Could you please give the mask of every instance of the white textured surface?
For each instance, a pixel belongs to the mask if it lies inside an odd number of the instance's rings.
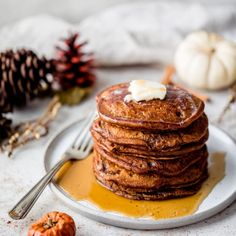
[[[172,1],[171,4],[165,1],[149,1],[147,2],[132,3],[119,6],[113,7],[102,12],[87,18],[76,26],[82,34],[82,36],[90,42],[89,47],[94,51],[98,63],[102,65],[117,65],[144,64],[160,62],[172,62],[174,50],[187,33],[201,29],[218,32],[235,41],[235,29],[234,25],[236,22],[235,15],[236,11],[235,9],[236,5],[212,6],[205,6],[197,3],[189,4]]]
[[[118,235],[116,236],[152,235],[236,235],[236,205],[235,203],[221,213],[203,222],[196,224],[172,230],[150,231],[136,231],[121,229],[101,224],[87,219],[77,214],[65,206],[47,189],[40,198],[26,219],[19,221],[13,221],[7,216],[7,212],[27,191],[44,173],[43,164],[43,155],[47,144],[52,137],[63,127],[82,116],[87,111],[95,107],[94,97],[97,92],[106,86],[124,81],[139,79],[144,79],[157,80],[160,76],[160,68],[155,68],[134,67],[130,68],[106,69],[97,71],[98,79],[94,93],[86,101],[75,107],[64,107],[55,121],[53,122],[50,134],[42,140],[28,145],[19,151],[14,159],[8,159],[4,155],[0,154],[0,235],[5,236],[26,235],[28,225],[45,213],[54,210],[65,211],[74,217],[77,227],[77,235]],[[93,17],[84,20],[84,25],[89,24],[92,28],[92,23],[88,22],[94,22],[94,29],[97,34],[87,32],[93,39],[91,46],[93,46],[101,63],[108,62],[112,64],[128,63],[147,62],[159,60],[161,54],[155,55],[160,51],[152,44],[158,40],[164,42],[171,37],[173,32],[177,32],[175,28],[164,30],[167,27],[159,28],[153,39],[152,37],[149,45],[152,49],[146,47],[144,35],[150,35],[145,30],[147,22],[144,15],[138,15],[143,23],[143,28],[141,27],[139,32],[137,27],[132,31],[138,38],[139,45],[123,30],[126,28],[118,28],[119,31],[113,31],[109,25],[111,31],[106,31],[106,25],[97,23],[91,20]],[[39,17],[40,18],[26,19],[23,23],[19,21],[19,26],[14,25],[10,27],[3,28],[0,33],[0,51],[9,47],[14,47],[29,46],[40,53],[51,57],[54,53],[53,45],[61,36],[65,36],[64,32],[74,27],[64,21],[59,21],[53,18],[49,18]],[[235,8],[230,9],[223,7],[211,12],[214,17],[210,24],[213,29],[217,26],[221,29],[225,29],[225,34],[231,37],[232,30],[226,27],[227,23],[231,22],[235,19],[232,12]],[[228,95],[227,91],[210,92],[209,94],[213,101],[205,107],[211,121],[214,121],[226,102]],[[46,105],[47,101],[38,102],[36,101],[23,110],[14,112],[13,117],[16,122],[37,117]],[[222,127],[236,138],[236,105],[234,105],[229,113],[227,113]],[[115,11],[114,18],[118,18],[117,12],[121,11],[127,13],[123,15],[124,22],[121,26],[130,26],[135,25],[124,7],[118,7]],[[169,57],[173,52],[172,50],[177,41],[182,37],[182,29],[170,41],[170,47],[167,53]],[[197,5],[197,10],[201,16],[200,25],[194,24],[194,27],[206,27],[201,22],[208,14],[202,6]],[[108,13],[101,14],[99,19],[105,20],[108,14],[112,15],[108,10]],[[178,15],[178,8],[175,7],[176,11],[175,19],[177,19],[182,15]],[[156,26],[151,24],[149,30],[155,30]],[[166,14],[167,19],[174,19]],[[147,19],[151,20],[152,17],[148,15]],[[223,19],[217,20],[220,15]],[[225,16],[224,11],[229,11]],[[152,19],[157,19],[155,14]],[[172,24],[178,24],[174,22],[169,21]],[[162,35],[161,39],[156,36]],[[185,10],[181,4],[180,8]],[[97,43],[102,45],[96,47]],[[150,8],[149,3],[146,9]],[[136,16],[131,11],[131,15]],[[112,32],[109,34],[104,32]]]
[[[235,222],[236,220],[236,202],[221,213],[211,218],[200,223],[176,229],[156,231],[138,231],[122,229],[109,226],[98,223],[81,216],[68,208],[55,197],[48,188],[46,190],[40,198],[26,219],[19,221],[12,220],[7,216],[7,212],[32,185],[44,174],[43,159],[43,155],[46,149],[46,145],[53,136],[61,129],[73,121],[84,115],[86,111],[93,109],[95,107],[94,96],[101,89],[109,85],[120,82],[134,79],[138,77],[153,80],[157,80],[161,75],[158,68],[131,68],[129,69],[112,69],[100,70],[97,72],[98,76],[98,81],[94,93],[88,99],[78,106],[70,108],[64,107],[57,118],[52,125],[51,131],[49,135],[40,141],[28,145],[23,149],[18,152],[14,159],[9,159],[3,155],[0,155],[0,165],[1,169],[0,176],[0,236],[17,236],[26,235],[27,229],[29,224],[47,212],[55,210],[64,211],[72,215],[76,222],[78,236],[84,235],[93,235],[136,236],[147,235],[147,236],[162,235],[236,235],[236,229]],[[223,92],[220,94],[211,93],[212,103],[207,105],[207,112],[211,120],[215,119],[218,113],[221,109],[226,99],[226,93]],[[22,120],[37,116],[45,105],[46,101],[39,103],[35,102],[30,106],[21,111],[17,111],[14,115],[15,120]],[[230,122],[226,122],[229,126],[228,131],[235,129],[235,114],[228,113],[227,117],[231,117]],[[236,139],[236,133],[234,130],[234,136]]]
[[[11,48],[16,49],[24,47],[26,48],[35,50],[39,55],[43,55],[50,58],[55,55],[55,45],[59,44],[61,39],[67,36],[68,33],[73,31],[73,26],[65,21],[59,18],[43,15],[39,15],[41,16],[37,16],[24,19],[12,25],[3,27],[0,32],[0,51]]]
[[[161,62],[172,62],[175,49],[187,33],[197,30],[202,29],[219,33],[230,39],[235,41],[236,8],[236,4],[220,6],[216,5],[210,6],[205,6],[197,3],[189,4],[172,1],[173,3],[157,1],[149,1],[147,2],[135,2],[110,8],[106,10],[86,18],[79,23],[72,25],[62,20],[52,17],[42,15],[35,17],[29,17],[18,22],[11,27],[7,26],[0,30],[0,50],[11,47],[29,47],[34,49],[39,53],[50,57],[54,55],[54,45],[58,38],[65,37],[66,33],[77,29],[81,34],[81,39],[89,41],[88,49],[94,52],[97,63],[101,65],[118,65],[147,64]]]

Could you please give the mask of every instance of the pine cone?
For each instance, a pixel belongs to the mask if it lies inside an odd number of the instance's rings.
[[[0,142],[4,139],[8,137],[8,136],[11,132],[11,120],[8,119],[4,117],[0,114]]]
[[[46,93],[50,90],[50,83],[46,75],[50,72],[50,63],[44,57],[40,59],[33,51],[21,49],[15,52],[9,50],[0,54],[0,112],[8,112],[12,111],[14,106],[21,106],[26,105],[27,101],[31,100],[36,97],[40,96]]]
[[[81,51],[86,42],[80,44],[76,43],[77,37],[78,39],[78,34],[73,34],[67,39],[63,40],[65,45],[65,49],[61,48],[62,47],[57,47],[58,53],[58,59],[53,60],[54,68],[54,78],[58,81],[60,85],[63,90],[67,90],[74,87],[87,88],[93,85],[95,80],[95,76],[92,72],[93,67],[94,69],[92,54],[90,53],[85,53]]]

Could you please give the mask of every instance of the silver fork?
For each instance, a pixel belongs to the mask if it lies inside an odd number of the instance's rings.
[[[13,207],[13,209],[9,211],[9,216],[12,218],[17,220],[25,218],[45,188],[52,179],[59,169],[68,161],[74,159],[81,160],[87,157],[91,150],[93,144],[89,130],[90,126],[96,115],[93,111],[81,124],[82,128],[70,147],[66,150],[61,159],[42,179]]]

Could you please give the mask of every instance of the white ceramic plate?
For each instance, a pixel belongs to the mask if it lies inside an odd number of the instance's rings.
[[[202,203],[197,211],[192,215],[183,217],[159,220],[144,218],[134,218],[111,212],[104,212],[91,203],[86,201],[77,201],[72,198],[59,187],[59,186],[52,182],[50,186],[53,192],[63,201],[80,214],[97,221],[116,226],[121,227],[135,229],[160,229],[178,227],[197,222],[207,218],[219,212],[225,208],[236,199],[236,143],[226,133],[211,124],[209,128],[210,133],[210,137],[208,141],[208,146],[209,152],[223,151],[227,153],[225,158],[226,164],[225,175],[224,179],[219,182],[208,196]],[[78,121],[67,128],[57,135],[49,145],[45,154],[45,168],[47,172],[59,159],[62,154],[70,144],[77,134],[80,127],[81,122]]]

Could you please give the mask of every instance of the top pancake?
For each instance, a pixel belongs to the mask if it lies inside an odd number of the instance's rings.
[[[184,90],[171,85],[167,85],[167,93],[164,100],[156,99],[145,101],[136,102],[132,101],[128,102],[124,102],[124,97],[129,93],[128,88],[130,83],[123,83],[108,88],[102,92],[97,97],[97,106],[99,115],[102,120],[119,125],[137,129],[160,130],[175,130],[189,126],[189,125],[203,114],[204,107],[204,103],[198,98]]]

